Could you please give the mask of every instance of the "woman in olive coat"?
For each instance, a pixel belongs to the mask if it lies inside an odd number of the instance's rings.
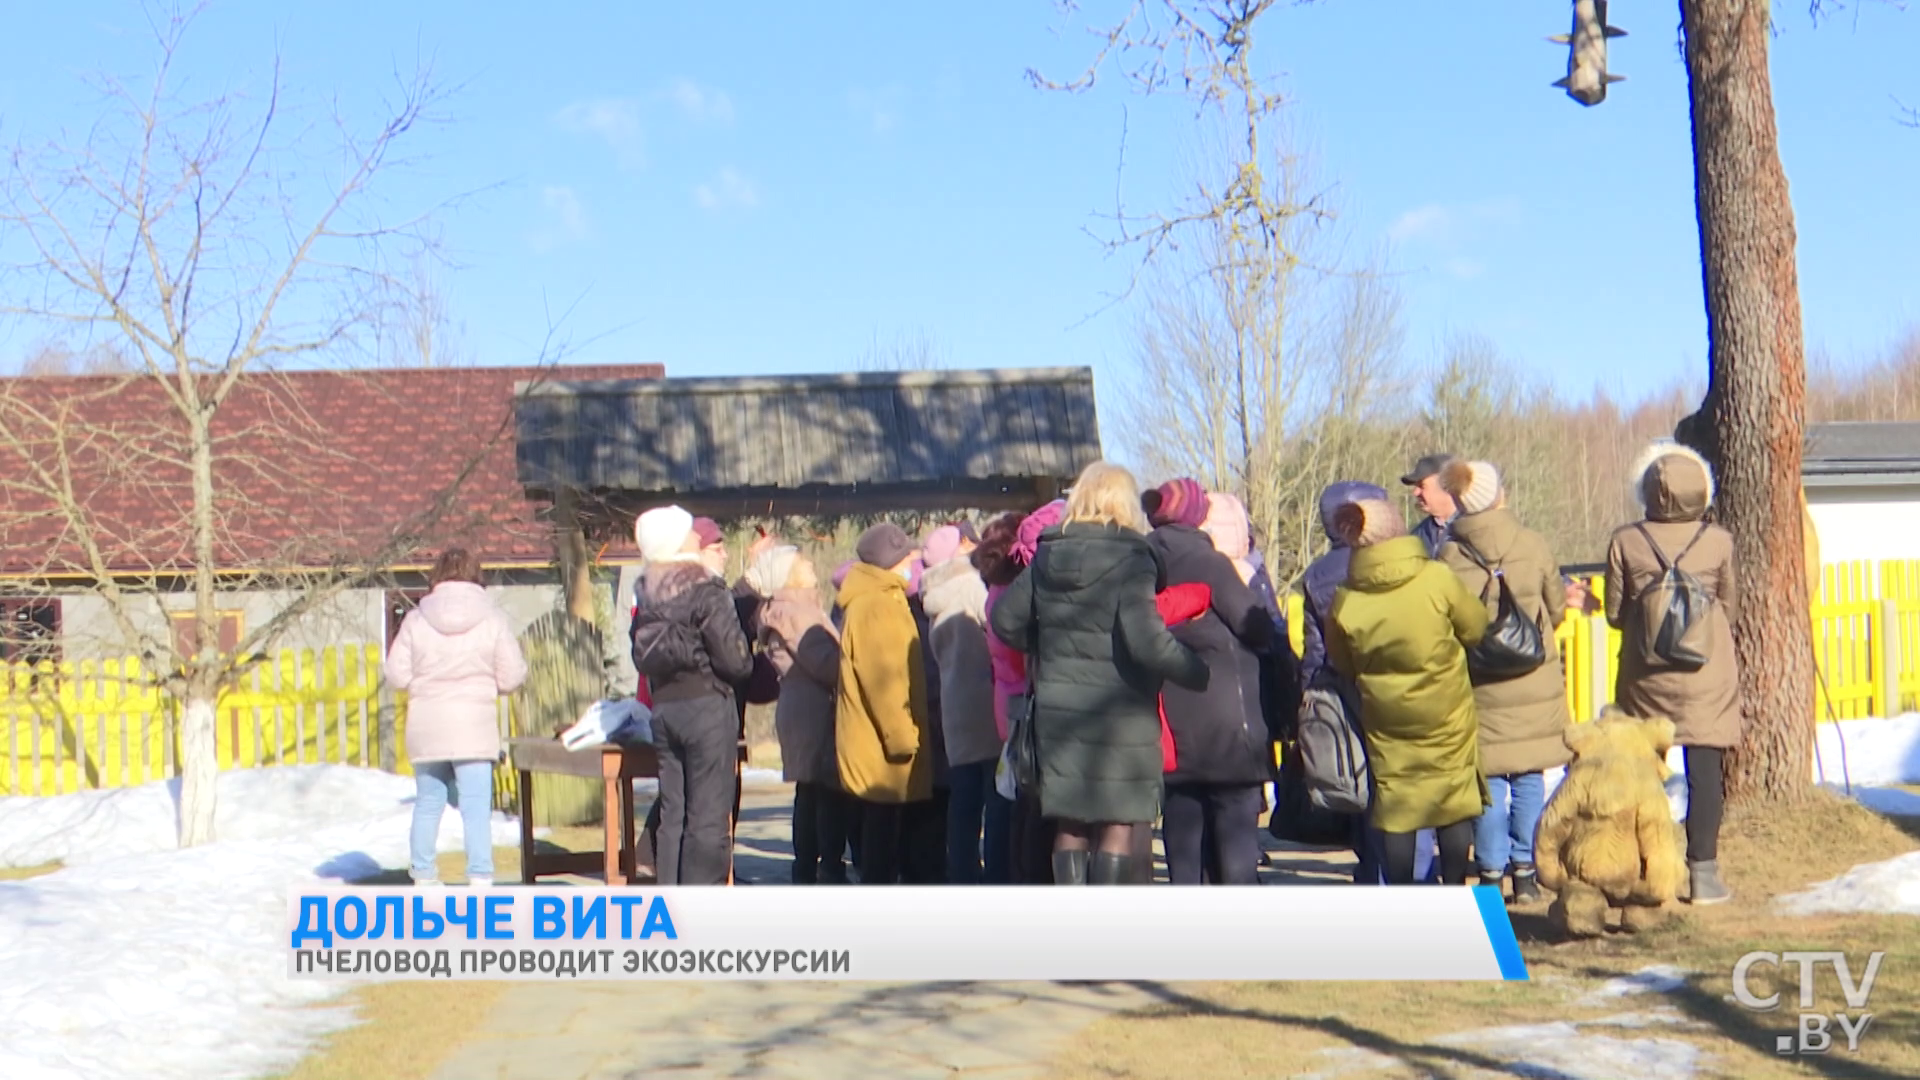
[[[1362,726],[1374,788],[1370,814],[1373,826],[1384,834],[1384,861],[1389,885],[1414,882],[1415,836],[1421,828],[1437,829],[1445,883],[1465,884],[1474,823],[1489,801],[1480,766],[1477,724],[1465,650],[1480,642],[1489,620],[1485,607],[1444,564],[1431,560],[1421,539],[1408,535],[1398,512],[1388,502],[1369,500],[1340,507],[1335,523],[1353,550],[1348,579],[1337,591],[1326,626],[1328,663],[1359,687]]]

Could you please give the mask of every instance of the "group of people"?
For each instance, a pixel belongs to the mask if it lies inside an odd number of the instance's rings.
[[[1263,794],[1282,771],[1304,696],[1343,702],[1367,752],[1367,810],[1344,823],[1360,884],[1509,883],[1516,901],[1539,896],[1531,857],[1549,770],[1566,763],[1569,711],[1554,633],[1569,606],[1596,602],[1562,572],[1546,540],[1515,517],[1496,465],[1434,454],[1401,478],[1424,517],[1410,529],[1386,489],[1363,481],[1330,484],[1319,499],[1329,549],[1303,571],[1304,650],[1296,659],[1280,599],[1242,502],[1183,477],[1143,490],[1126,468],[1102,461],[1087,468],[1062,500],[974,525],[956,521],[916,538],[889,522],[865,530],[825,601],[817,567],[801,550],[764,534],[746,550],[746,573],[727,583],[728,552],[719,525],[672,506],[646,511],[635,526],[644,565],[635,592],[631,644],[659,758],[660,793],[649,822],[660,884],[717,884],[728,880],[739,795],[737,763],[747,704],[773,703],[784,774],[793,784],[794,883],[1117,884],[1152,881],[1152,833],[1158,821],[1173,884],[1257,884],[1262,813],[1277,836],[1299,806]],[[1724,753],[1739,741],[1741,718],[1731,627],[1738,602],[1729,533],[1708,521],[1715,491],[1708,463],[1678,444],[1656,444],[1633,469],[1644,517],[1615,531],[1607,558],[1605,617],[1623,632],[1615,705],[1632,715],[1673,720],[1685,759],[1692,902],[1716,902],[1730,895],[1716,867]],[[433,883],[433,838],[449,801],[468,813],[470,878],[491,881],[483,811],[498,747],[491,700],[525,680],[525,664],[504,617],[486,598],[472,555],[450,550],[435,567],[433,591],[404,622],[386,663],[389,682],[411,695],[407,744],[420,786],[414,830],[414,878]],[[1690,621],[1677,629],[1657,617],[1684,581]]]

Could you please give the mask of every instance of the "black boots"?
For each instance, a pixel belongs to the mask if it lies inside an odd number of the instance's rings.
[[[1052,854],[1053,884],[1058,885],[1086,885],[1088,877],[1089,852],[1085,850],[1056,851]]]
[[[1092,855],[1088,884],[1095,885],[1114,885],[1133,884],[1133,861],[1130,856],[1103,852]]]
[[[1529,904],[1539,901],[1541,896],[1534,864],[1515,862],[1510,867],[1513,894],[1512,902],[1516,904]]]

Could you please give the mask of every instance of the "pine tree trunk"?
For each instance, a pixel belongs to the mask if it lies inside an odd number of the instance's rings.
[[[1717,469],[1717,519],[1734,533],[1740,601],[1734,631],[1746,725],[1743,740],[1728,762],[1727,795],[1733,802],[1796,797],[1809,789],[1815,685],[1799,499],[1806,382],[1792,207],[1779,153],[1768,65],[1769,5],[1761,0],[1681,0],[1682,27],[1689,80],[1697,207],[1709,332],[1710,390],[1688,440],[1701,448]]]

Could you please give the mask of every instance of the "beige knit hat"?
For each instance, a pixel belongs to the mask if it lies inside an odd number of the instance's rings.
[[[1351,548],[1362,548],[1407,535],[1405,524],[1401,514],[1389,501],[1368,499],[1345,504],[1336,511],[1334,517],[1334,528]]]
[[[1443,468],[1440,475],[1441,486],[1454,498],[1462,514],[1477,514],[1494,508],[1498,503],[1502,489],[1500,476],[1495,466],[1488,462],[1456,460]]]

